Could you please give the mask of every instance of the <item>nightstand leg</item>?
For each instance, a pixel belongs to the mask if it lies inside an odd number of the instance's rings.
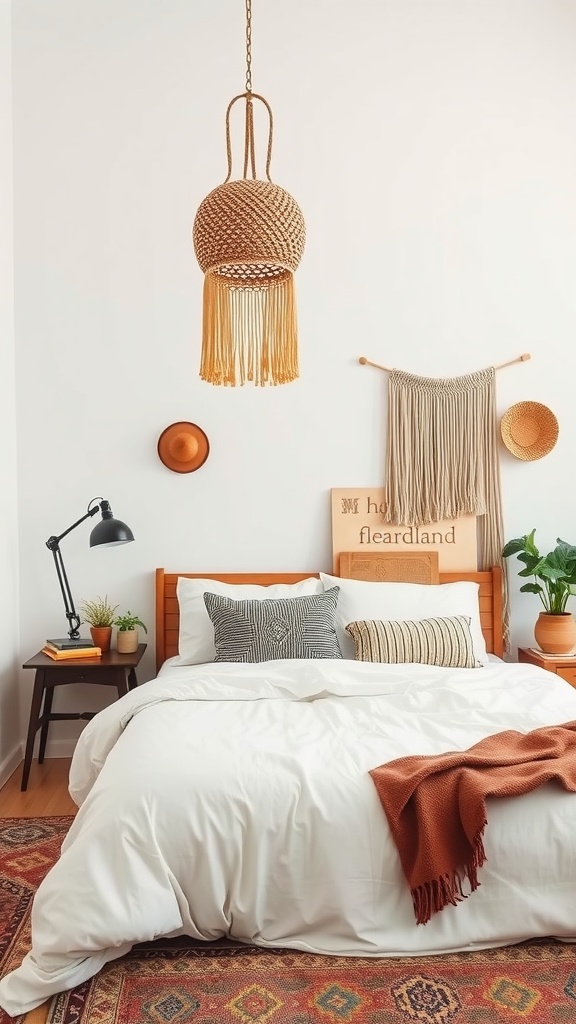
[[[135,668],[131,667],[128,673],[128,689],[131,690],[136,688],[138,684],[137,679]]]
[[[119,669],[117,673],[117,686],[118,696],[121,697],[128,693],[128,689],[127,678],[125,669]]]
[[[44,669],[36,669],[28,730],[25,754],[21,787],[21,791],[25,791],[27,787],[33,753],[35,737],[38,725],[44,692]]]
[[[54,692],[54,687],[49,687],[45,688],[44,703],[41,716],[45,719],[41,727],[38,760],[41,765],[44,760],[48,734],[49,723],[49,719],[44,716],[49,716],[51,712]]]

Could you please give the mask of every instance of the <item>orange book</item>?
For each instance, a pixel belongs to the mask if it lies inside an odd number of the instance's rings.
[[[41,653],[43,653],[55,661],[70,660],[92,659],[101,657],[102,652],[100,647],[91,647],[72,650],[64,650],[56,651],[47,646],[44,646]]]

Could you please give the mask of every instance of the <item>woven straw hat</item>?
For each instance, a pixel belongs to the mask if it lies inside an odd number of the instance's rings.
[[[516,457],[525,461],[536,460],[548,454],[555,446],[559,431],[558,422],[553,412],[546,406],[538,402],[524,401],[511,406],[505,413],[500,423],[502,439],[507,449]]]
[[[172,424],[165,429],[159,437],[157,448],[160,459],[167,468],[177,473],[187,473],[195,471],[202,466],[208,457],[209,451],[209,441],[203,430],[195,424],[187,421],[180,421]]]

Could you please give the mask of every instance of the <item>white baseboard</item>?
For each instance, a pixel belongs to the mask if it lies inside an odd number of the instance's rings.
[[[20,742],[8,755],[0,764],[0,790],[23,761],[24,757],[24,743]],[[54,758],[71,758],[78,740],[70,738],[60,740],[48,741],[45,759]],[[34,752],[34,760],[36,760],[38,755],[37,744],[36,742]]]
[[[24,752],[24,745],[21,741],[0,764],[0,788],[5,784],[23,760]]]
[[[51,741],[49,736],[45,756],[45,758],[71,758],[77,743],[77,738],[57,739]],[[37,749],[35,746],[35,757],[37,757]]]

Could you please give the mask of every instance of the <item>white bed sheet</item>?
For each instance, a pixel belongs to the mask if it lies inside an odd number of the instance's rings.
[[[262,946],[282,946],[324,954],[379,956],[426,954],[515,943],[527,937],[551,935],[576,940],[576,796],[550,784],[522,797],[489,801],[485,843],[487,861],[480,872],[480,888],[456,907],[449,906],[423,926],[415,925],[411,897],[368,769],[400,756],[466,748],[485,736],[512,727],[521,731],[576,720],[576,691],[558,677],[530,665],[496,663],[474,670],[446,670],[425,666],[385,666],[343,661],[280,661],[248,666],[224,664],[171,668],[100,712],[83,730],[73,758],[70,787],[80,809],[62,848],[61,857],[39,888],[33,907],[33,947],[20,968],[0,980],[0,1005],[12,1015],[26,1012],[54,993],[81,983],[138,942],[183,934],[209,941],[225,935]]]

